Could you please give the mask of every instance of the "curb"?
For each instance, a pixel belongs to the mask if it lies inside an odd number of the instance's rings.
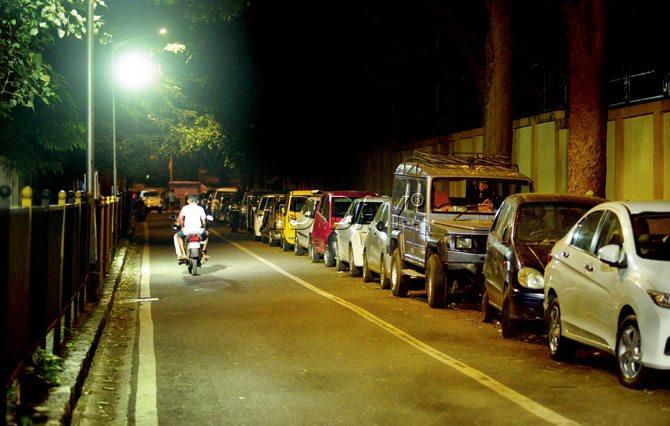
[[[93,307],[88,315],[76,330],[75,335],[67,345],[67,350],[64,358],[61,385],[51,390],[45,402],[36,407],[35,410],[40,422],[52,425],[70,423],[72,414],[81,394],[84,382],[87,376],[94,356],[114,303],[116,292],[122,277],[129,247],[128,242],[119,247],[118,252],[113,261],[110,275],[104,280],[103,293],[99,303]]]

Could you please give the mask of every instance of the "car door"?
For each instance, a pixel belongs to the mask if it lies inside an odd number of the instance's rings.
[[[407,230],[407,209],[411,208],[408,201],[409,180],[403,176],[396,176],[394,183],[391,205],[392,207],[392,219],[393,227],[399,231],[399,242],[401,251],[407,253],[408,248],[406,240],[408,237],[406,236]]]
[[[502,307],[502,301],[504,297],[503,291],[504,285],[507,279],[507,270],[513,254],[511,247],[511,238],[510,238],[515,216],[516,204],[513,199],[508,199],[502,205],[498,211],[492,225],[492,229],[487,239],[487,246],[484,264],[484,273],[489,301],[499,308]]]
[[[607,264],[597,258],[598,249],[607,245],[613,244],[623,247],[623,233],[620,220],[615,212],[609,210],[604,213],[593,250],[594,257],[586,266],[585,276],[590,278],[582,281],[580,289],[582,308],[581,312],[585,317],[585,330],[596,338],[596,342],[605,346],[610,349],[614,349],[614,345],[616,338],[616,326],[612,327],[612,319],[616,314],[616,306],[614,294],[617,290],[618,286],[625,271],[621,269]]]
[[[418,235],[417,231],[419,227],[419,223],[416,219],[417,211],[417,204],[422,202],[421,195],[419,191],[419,180],[416,178],[410,178],[409,183],[408,200],[401,223],[404,230],[405,242],[405,258],[412,263],[423,266],[423,257],[418,254]]]
[[[589,340],[595,338],[588,332],[594,328],[586,324],[587,319],[582,311],[584,304],[582,300],[583,294],[583,288],[585,281],[592,279],[588,265],[592,266],[596,260],[593,253],[594,240],[603,215],[603,210],[597,210],[586,215],[578,224],[573,233],[569,242],[558,255],[561,261],[559,284],[557,288],[559,300],[561,307],[561,316],[564,330]]]
[[[428,216],[426,210],[427,205],[426,198],[427,178],[418,178],[416,191],[413,195],[412,205],[415,207],[415,214],[413,228],[414,257],[417,262],[423,265],[426,260],[426,248],[428,244],[429,230]]]
[[[312,240],[313,244],[319,253],[323,253],[325,246],[325,239],[327,234],[326,229],[328,226],[328,222],[330,202],[331,198],[326,193],[323,197],[319,207],[315,214],[315,219],[312,234]]]
[[[380,267],[381,251],[383,247],[383,238],[384,234],[377,227],[378,222],[384,222],[385,213],[388,209],[388,204],[385,202],[377,212],[369,228],[369,233],[366,241],[367,245],[366,249],[367,251],[368,264],[373,270],[378,271]]]

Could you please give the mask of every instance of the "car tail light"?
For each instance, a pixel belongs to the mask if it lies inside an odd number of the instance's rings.
[[[199,242],[200,240],[200,236],[197,234],[190,234],[188,238],[188,241],[191,242]]]

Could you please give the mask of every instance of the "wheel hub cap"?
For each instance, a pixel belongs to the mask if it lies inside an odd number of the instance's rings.
[[[557,350],[561,333],[560,318],[560,312],[558,307],[554,306],[550,313],[549,336],[549,341],[550,349],[554,354]]]
[[[634,326],[628,326],[622,332],[619,339],[618,358],[621,371],[623,376],[627,379],[634,379],[639,373],[641,365],[641,341],[639,332]]]

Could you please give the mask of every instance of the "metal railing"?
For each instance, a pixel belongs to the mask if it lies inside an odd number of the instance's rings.
[[[103,197],[97,200],[87,198],[80,193],[59,191],[57,205],[49,205],[49,192],[43,191],[40,205],[32,205],[32,189],[26,187],[21,190],[21,207],[10,208],[8,187],[1,187],[0,192],[0,293],[0,376],[5,394],[8,388],[19,376],[31,354],[39,347],[51,353],[61,354],[76,322],[81,317],[87,302],[98,302],[103,280],[110,266],[120,237],[124,219],[123,198]]]

